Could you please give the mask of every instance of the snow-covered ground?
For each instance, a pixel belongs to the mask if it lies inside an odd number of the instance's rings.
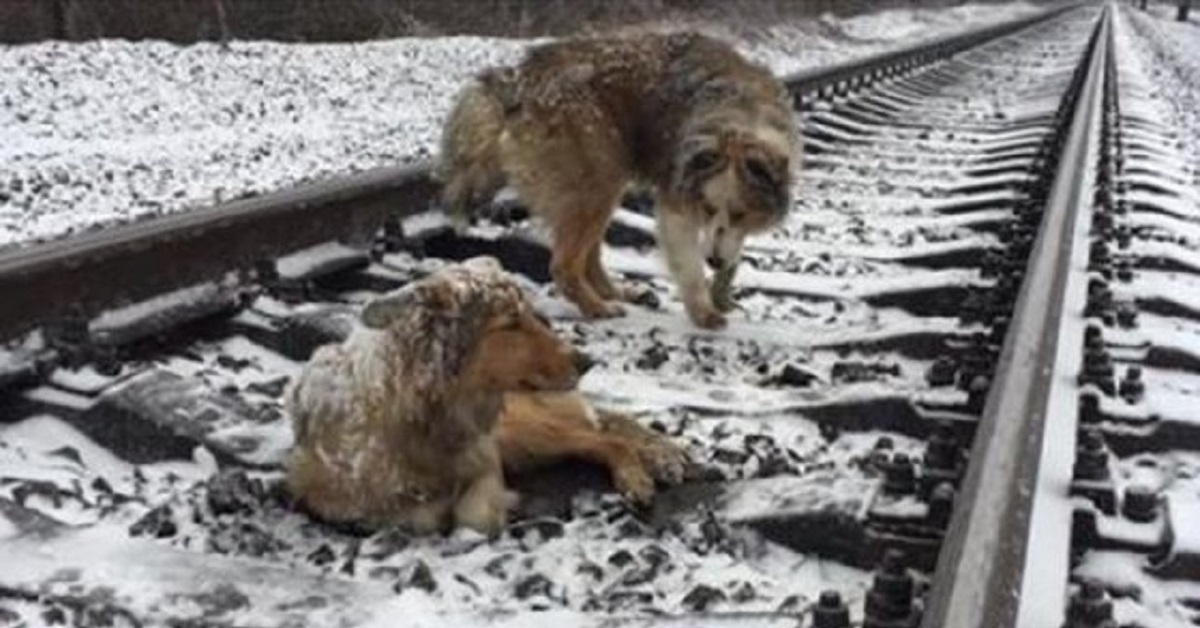
[[[403,39],[353,44],[293,44],[236,41],[227,47],[209,43],[182,46],[161,42],[100,41],[81,43],[56,42],[0,47],[0,248],[270,191],[301,182],[429,158],[435,149],[439,124],[460,84],[483,66],[516,61],[529,40],[456,37]],[[1038,6],[1025,2],[965,5],[949,9],[892,10],[845,19],[830,17],[754,29],[700,23],[647,26],[659,30],[695,27],[735,41],[740,48],[781,74],[880,52],[927,38],[1033,13]]]
[[[1183,155],[1188,159],[1194,184],[1200,184],[1200,24],[1196,23],[1197,14],[1193,11],[1192,21],[1186,23],[1176,22],[1174,6],[1154,5],[1149,13],[1132,10],[1126,11],[1125,15],[1140,38],[1131,46],[1131,50],[1142,57],[1147,77],[1147,97],[1155,101],[1171,127],[1179,130],[1178,145]]]
[[[229,324],[234,336],[207,338],[129,363],[116,375],[61,369],[27,395],[37,412],[0,429],[0,499],[44,516],[54,533],[40,538],[0,510],[0,566],[0,587],[32,593],[7,608],[32,624],[86,593],[96,613],[126,611],[148,624],[191,619],[240,625],[356,625],[373,617],[382,625],[429,626],[793,626],[810,624],[811,606],[823,589],[837,590],[860,622],[875,559],[829,556],[800,547],[808,543],[864,547],[861,523],[876,515],[912,522],[924,516],[918,499],[886,491],[886,465],[924,459],[929,422],[915,419],[916,407],[948,408],[963,404],[967,393],[947,383],[931,386],[926,376],[935,358],[979,328],[957,318],[971,291],[991,284],[972,264],[999,246],[994,233],[971,225],[999,222],[1009,215],[997,193],[985,193],[997,206],[944,214],[946,201],[961,201],[979,151],[1025,143],[1004,135],[1017,115],[1037,119],[1052,113],[1091,28],[1094,11],[963,56],[961,68],[986,67],[942,88],[898,126],[876,125],[867,140],[811,157],[797,182],[797,207],[782,228],[751,246],[739,282],[740,309],[721,333],[697,333],[686,320],[655,251],[616,246],[605,251],[607,265],[655,296],[658,306],[633,306],[621,320],[585,321],[547,285],[529,285],[538,305],[563,336],[598,360],[580,388],[603,408],[631,412],[686,445],[723,495],[715,501],[675,501],[703,483],[660,496],[661,529],[630,513],[618,498],[591,489],[575,492],[564,513],[525,519],[492,542],[462,532],[448,538],[409,539],[390,530],[362,539],[320,525],[287,505],[278,470],[215,469],[225,456],[256,465],[278,463],[291,435],[278,395],[298,364],[283,347],[333,323],[383,281],[408,281],[466,247],[417,241],[438,229],[438,217],[416,216],[402,226],[414,250],[384,256],[324,303],[288,304],[263,295]],[[125,448],[149,439],[84,433],[96,424],[125,426],[138,419],[105,420],[121,398],[151,400],[146,418],[175,420],[202,431],[203,447],[135,465]],[[776,517],[804,515],[821,530],[785,544],[755,531]],[[527,225],[495,222],[469,231],[478,243],[528,235]],[[316,247],[279,265],[291,274],[337,252],[338,247]],[[824,109],[806,117],[811,129],[829,138],[842,120]],[[653,232],[647,216],[621,211],[622,225]],[[127,310],[104,317],[111,325],[132,317]],[[887,102],[895,94],[882,85],[876,95]]]

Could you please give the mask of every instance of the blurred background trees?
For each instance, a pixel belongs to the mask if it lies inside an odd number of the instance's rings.
[[[409,36],[461,34],[522,37],[563,35],[650,20],[686,16],[768,23],[789,17],[818,15],[827,12],[843,15],[878,9],[911,6],[953,6],[964,0],[0,0],[0,42],[34,41],[53,38],[78,40],[106,37],[137,39],[150,38],[184,42],[200,40],[267,39],[286,41],[344,41]]]

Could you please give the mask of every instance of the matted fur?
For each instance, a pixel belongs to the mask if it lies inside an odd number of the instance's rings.
[[[621,194],[630,184],[646,186],[655,193],[659,212],[659,239],[691,319],[703,327],[719,327],[726,322],[714,303],[704,269],[706,263],[719,273],[718,293],[729,291],[745,237],[778,224],[789,209],[797,135],[786,91],[766,68],[749,62],[724,43],[695,33],[608,39],[582,39],[534,47],[517,67],[487,70],[462,91],[444,127],[438,171],[447,210],[459,220],[507,183],[514,187],[525,204],[549,222],[553,233],[551,272],[560,291],[590,317],[618,316],[624,311],[615,301],[630,295],[610,280],[600,261],[600,243]],[[719,305],[729,308],[728,294],[717,294]]]
[[[523,389],[569,390],[578,382],[573,351],[536,318],[518,285],[491,258],[479,258],[445,269],[371,303],[362,311],[362,322],[343,343],[318,349],[286,396],[296,438],[288,467],[290,488],[301,503],[323,519],[378,525],[401,524],[423,533],[459,524],[493,533],[505,524],[505,513],[512,500],[504,487],[500,457],[492,432],[506,392]]]
[[[297,501],[322,519],[370,526],[403,525],[420,534],[462,525],[493,534],[503,527],[515,498],[505,488],[503,469],[518,471],[567,458],[581,459],[608,466],[617,488],[632,500],[644,503],[653,495],[655,481],[679,482],[691,467],[685,452],[624,416],[594,410],[579,393],[572,391],[588,361],[555,335],[531,308],[519,287],[492,258],[478,258],[448,268],[366,305],[359,325],[343,343],[319,348],[285,396],[296,440],[288,462],[288,484]]]

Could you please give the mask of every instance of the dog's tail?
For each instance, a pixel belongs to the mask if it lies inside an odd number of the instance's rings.
[[[494,196],[506,183],[501,163],[499,146],[507,114],[515,100],[515,81],[510,68],[486,72],[460,92],[445,124],[440,147],[440,159],[435,171],[435,176],[443,186],[442,199],[444,208],[455,224],[460,226],[468,222],[478,207],[491,201]]]

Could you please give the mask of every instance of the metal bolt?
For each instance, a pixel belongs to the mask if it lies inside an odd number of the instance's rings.
[[[1142,378],[1142,369],[1137,366],[1131,366],[1126,370],[1125,377],[1121,380],[1119,388],[1119,395],[1129,403],[1132,404],[1139,402],[1143,397],[1145,392],[1145,384]]]
[[[1106,280],[1093,278],[1088,283],[1088,299],[1085,311],[1085,316],[1097,316],[1103,311],[1112,307],[1112,293]]]
[[[1134,484],[1125,489],[1121,507],[1122,514],[1130,520],[1138,522],[1151,522],[1158,516],[1158,497],[1154,490],[1148,486],[1140,484]]]
[[[985,403],[987,394],[990,387],[990,378],[985,375],[978,375],[971,380],[968,390],[967,409],[972,412],[977,413],[981,412]]]
[[[1096,385],[1105,393],[1111,395],[1117,394],[1116,387],[1114,382],[1115,370],[1108,352],[1102,348],[1090,347],[1085,350],[1083,371],[1079,378],[1081,384],[1091,383]]]
[[[999,344],[1003,342],[1009,326],[1010,319],[1006,316],[995,316],[992,320],[991,331],[989,339],[994,343]]]
[[[1094,547],[1099,537],[1097,522],[1097,511],[1092,509],[1077,508],[1072,512],[1071,537],[1071,550],[1073,555],[1078,556],[1090,548]]]
[[[837,591],[827,590],[821,593],[817,604],[813,609],[813,628],[850,628],[850,614],[847,606]]]
[[[1068,606],[1067,621],[1068,628],[1094,628],[1102,622],[1112,619],[1113,606],[1112,601],[1108,599],[1104,589],[1094,582],[1085,582],[1072,596]]]
[[[1089,253],[1089,266],[1095,266],[1110,263],[1110,255],[1106,242],[1099,240],[1091,242]]]
[[[872,586],[866,597],[863,628],[890,628],[900,625],[913,616],[914,579],[905,566],[905,557],[902,551],[892,549],[886,551],[883,557],[880,570],[876,572]]]
[[[1122,260],[1116,264],[1116,278],[1123,283],[1131,282],[1133,277],[1133,268],[1131,263],[1127,260]]]
[[[1136,306],[1131,303],[1123,303],[1117,306],[1116,315],[1116,321],[1121,327],[1126,329],[1136,327],[1137,311]]]
[[[957,371],[957,367],[953,359],[945,354],[937,358],[926,374],[926,379],[930,386],[935,387],[953,385]]]
[[[1080,481],[1100,481],[1109,479],[1110,475],[1107,454],[1101,432],[1095,427],[1085,427],[1080,432],[1080,438],[1076,452],[1076,458],[1073,468],[1073,479]]]
[[[930,525],[939,528],[947,527],[953,513],[953,504],[956,494],[954,486],[947,482],[943,482],[934,489],[930,496],[929,503],[928,518]]]
[[[927,469],[954,470],[958,468],[960,452],[957,440],[953,427],[941,421],[937,426],[930,440],[923,458],[923,464]]]
[[[885,472],[884,492],[891,495],[907,495],[915,493],[916,489],[915,468],[913,463],[905,453],[897,452],[893,457]]]
[[[1132,237],[1132,233],[1130,229],[1127,225],[1117,226],[1116,237],[1118,248],[1124,250],[1130,248]]]
[[[1086,426],[1095,426],[1102,419],[1102,413],[1100,409],[1100,397],[1094,392],[1088,391],[1080,394],[1078,404],[1078,409],[1079,421]]]

